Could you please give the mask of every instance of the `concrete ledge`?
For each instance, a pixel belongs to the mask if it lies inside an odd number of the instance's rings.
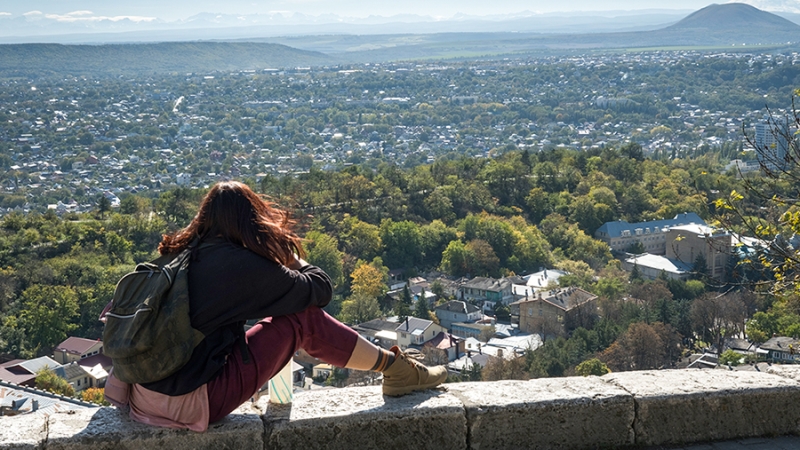
[[[397,398],[383,397],[379,386],[301,392],[290,407],[269,405],[264,398],[259,404],[265,406],[267,410],[265,417],[268,437],[268,449],[318,448],[351,450],[358,449],[417,448],[462,449],[466,447],[467,426],[463,406],[458,399],[440,390],[434,390],[416,393]]]
[[[360,448],[476,449],[501,448],[576,449],[682,444],[800,433],[800,366],[774,366],[768,369],[772,373],[718,370],[672,370],[616,373],[600,377],[581,377],[446,385],[446,389],[427,391],[398,398],[384,397],[378,386],[299,392],[291,406],[275,407],[264,400],[245,405],[205,433],[156,428],[136,423],[113,407],[69,413],[38,413],[14,417],[0,417],[0,449],[158,449],[162,448],[260,450],[307,448],[351,449]]]
[[[623,446],[634,443],[633,424],[635,410],[632,396],[627,392],[596,377],[540,379],[525,381],[505,381],[490,383],[461,383],[448,386],[451,392],[464,402],[470,431],[469,448],[501,448],[574,449]]]
[[[764,373],[740,371],[706,370],[666,370],[616,373],[603,376],[604,380],[621,387],[633,395],[636,408],[636,417],[634,422],[635,444],[642,445],[678,444],[761,436],[774,436],[797,432],[800,415],[800,386],[794,380]]]

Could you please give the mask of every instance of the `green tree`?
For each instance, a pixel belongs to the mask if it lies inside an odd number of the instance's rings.
[[[338,243],[336,238],[330,236],[313,230],[306,235],[306,241],[304,247],[307,254],[308,263],[318,266],[326,272],[333,282],[335,286],[339,286],[344,282],[343,260],[344,254],[338,250]]]
[[[467,261],[467,267],[473,275],[482,276],[490,276],[495,277],[499,276],[500,260],[489,243],[480,239],[474,239],[466,244],[465,249],[470,258]]]
[[[728,349],[721,354],[719,360],[719,364],[724,365],[737,366],[741,364],[741,362],[744,357],[745,356],[732,350]]]
[[[413,266],[420,261],[423,253],[422,240],[422,235],[418,225],[410,221],[393,222],[390,218],[381,222],[380,231],[380,235],[384,248],[386,256],[386,262],[389,267],[401,268]]]
[[[46,367],[37,372],[35,380],[36,387],[43,390],[68,397],[74,397],[75,393],[74,388],[64,379],[56,375],[54,371]]]
[[[19,324],[24,329],[29,341],[29,351],[35,355],[44,355],[49,354],[54,346],[68,337],[69,333],[78,326],[71,321],[78,316],[78,306],[77,295],[71,287],[63,286],[34,285],[30,287],[23,292],[21,297],[23,306],[19,316]]]
[[[430,310],[427,299],[425,297],[425,291],[423,290],[420,294],[415,304],[414,315],[416,317],[428,320],[430,319]]]
[[[582,362],[576,366],[575,371],[577,375],[584,376],[588,376],[592,375],[597,376],[601,376],[611,372],[609,368],[603,362],[596,358],[592,358]]]
[[[97,202],[97,210],[100,217],[103,218],[107,212],[111,211],[111,201],[103,194],[99,194]]]
[[[380,228],[374,225],[362,221],[357,218],[346,215],[339,228],[339,237],[345,251],[350,254],[360,259],[369,260],[380,254],[383,246],[380,235]]]
[[[443,253],[441,265],[442,270],[447,273],[454,276],[462,276],[466,274],[469,269],[468,267],[468,263],[470,256],[464,243],[459,240],[453,240],[448,245]]]
[[[351,324],[358,324],[381,317],[380,306],[376,298],[364,294],[356,293],[343,302],[340,314],[340,317],[343,322]]]

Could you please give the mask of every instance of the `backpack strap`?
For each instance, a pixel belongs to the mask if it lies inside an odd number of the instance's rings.
[[[239,341],[239,348],[243,362],[246,366],[252,362],[250,356],[246,341],[245,336],[244,326],[242,326],[240,335],[237,340]]]

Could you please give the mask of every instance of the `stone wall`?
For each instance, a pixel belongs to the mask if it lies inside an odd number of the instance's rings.
[[[800,432],[800,366],[774,366],[765,371],[673,370],[613,373],[602,377],[579,377],[446,385],[446,389],[427,391],[398,398],[382,397],[379,386],[299,392],[291,406],[270,406],[265,398],[247,405],[203,433],[155,428],[136,423],[111,407],[72,413],[38,414],[0,418],[0,449],[37,448],[73,450],[82,449],[298,449],[302,448],[353,449],[493,449],[497,448],[582,449],[670,445],[738,438],[792,434]]]

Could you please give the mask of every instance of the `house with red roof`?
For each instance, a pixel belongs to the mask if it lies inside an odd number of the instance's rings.
[[[92,356],[97,355],[102,353],[103,344],[101,340],[95,340],[76,337],[69,337],[56,346],[53,353],[53,358],[61,364],[68,364]]]

